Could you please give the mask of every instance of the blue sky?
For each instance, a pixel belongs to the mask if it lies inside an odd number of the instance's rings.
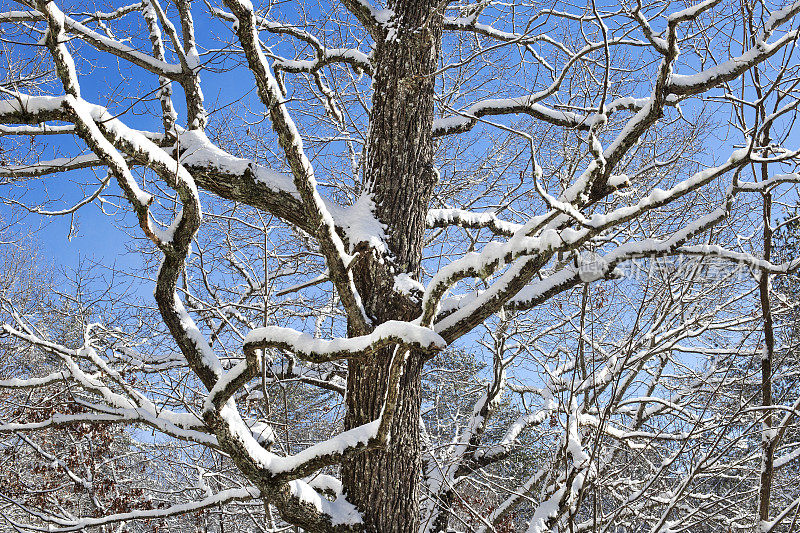
[[[136,232],[136,221],[113,179],[105,195],[121,208],[115,210],[111,204],[104,205],[110,215],[102,212],[97,201],[80,209],[72,221],[69,216],[46,217],[35,214],[20,215],[23,211],[18,207],[0,203],[0,220],[21,219],[19,230],[23,233],[34,232],[34,239],[56,268],[65,267],[75,268],[83,258],[90,257],[102,263],[120,262],[133,266],[139,262],[133,254],[126,253],[127,234],[116,227],[121,223]],[[90,102],[107,105],[109,95],[126,96],[126,85],[141,83],[150,90],[155,87],[156,77],[80,43],[80,56],[76,60],[80,77],[82,96]],[[105,175],[88,170],[79,170],[45,178],[25,191],[25,203],[30,206],[40,205],[47,198],[57,200],[46,205],[44,209],[64,209],[84,197],[76,183],[88,185],[87,190]],[[223,107],[241,96],[242,89],[252,85],[243,83],[239,75],[250,76],[247,72],[223,76],[206,74],[201,76],[208,110],[214,106]],[[81,144],[68,136],[46,138],[40,156],[42,160],[81,153]],[[110,107],[115,112],[127,110],[122,119],[130,126],[158,132],[160,122],[152,117],[140,114],[143,107],[140,103],[128,109],[127,101]],[[207,16],[201,16],[195,16],[196,33],[201,44],[211,32]],[[180,84],[173,84],[173,101],[179,114],[179,122],[185,119],[185,106]],[[12,51],[20,55],[29,55],[34,47],[18,44],[19,49]],[[14,9],[17,4],[8,0],[0,0],[0,11]],[[5,61],[0,66],[0,78],[5,70]],[[203,5],[194,5],[195,10],[206,10]],[[129,18],[141,21],[141,16],[134,14]],[[213,31],[227,31],[219,25]],[[56,93],[61,92],[60,86],[53,86]],[[146,91],[133,89],[132,95]],[[0,137],[0,144],[8,142]]]

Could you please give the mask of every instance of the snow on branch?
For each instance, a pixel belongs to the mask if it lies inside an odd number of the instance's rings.
[[[180,160],[182,165],[193,170],[239,176],[251,175],[254,180],[266,186],[273,194],[288,195],[297,198],[299,194],[290,176],[285,175],[256,164],[249,160],[237,157],[223,150],[210,141],[204,132],[196,130],[185,130],[178,133],[177,143],[180,153]]]
[[[157,244],[164,245],[169,235],[159,234],[159,229],[154,226],[149,216],[149,206],[153,200],[152,196],[141,189],[132,174],[127,160],[104,135],[100,128],[111,134],[116,134],[116,140],[124,142],[129,150],[128,156],[143,156],[160,166],[164,175],[188,181],[185,173],[175,172],[178,165],[159,147],[142,134],[126,127],[117,119],[112,118],[105,108],[92,105],[74,96],[78,91],[77,77],[71,67],[71,57],[63,55],[65,59],[58,63],[64,65],[62,72],[65,84],[73,94],[59,97],[18,95],[0,102],[0,122],[4,117],[11,122],[41,122],[42,115],[77,124],[76,132],[92,150],[94,155],[79,156],[76,164],[80,167],[94,165],[95,159],[105,164],[116,178],[135,210],[145,232]],[[40,167],[42,172],[52,170],[53,166]],[[56,46],[55,50],[66,50],[63,44]]]
[[[357,527],[363,523],[363,519],[355,506],[346,499],[344,495],[340,493],[336,495],[334,500],[331,501],[320,495],[311,484],[301,480],[293,480],[288,483],[290,493],[300,501],[311,505],[322,516],[329,517],[329,522],[331,526],[346,526]]]
[[[476,460],[481,463],[498,460],[509,453],[517,443],[519,437],[523,430],[529,427],[542,424],[550,414],[551,410],[543,409],[532,413],[521,415],[509,426],[500,442],[476,451],[475,456]]]
[[[315,59],[311,60],[288,59],[279,57],[273,62],[273,69],[295,73],[302,72],[314,72],[331,63],[341,63],[348,64],[356,70],[371,73],[372,65],[369,56],[356,49],[334,48],[326,48],[316,36],[296,26],[274,21],[262,16],[256,16],[258,29],[277,34],[292,36],[309,44],[314,50]],[[237,18],[232,14],[216,7],[211,6],[210,9],[212,14],[228,22],[237,22]]]
[[[8,165],[0,167],[0,177],[32,177],[64,172],[94,167],[105,164],[93,153],[89,153],[70,157],[63,157],[35,163],[14,165]]]
[[[89,528],[135,520],[161,519],[189,513],[235,501],[247,501],[260,497],[260,492],[256,487],[226,489],[200,500],[173,505],[162,509],[145,509],[109,515],[97,518],[83,518],[76,520],[70,520],[49,516],[42,516],[38,517],[50,524],[46,531],[59,532],[83,531]],[[20,527],[32,530],[38,529],[24,524],[16,524]]]
[[[64,27],[67,31],[76,35],[99,50],[105,51],[130,62],[156,74],[167,76],[173,79],[183,73],[180,65],[171,64],[153,57],[105,35],[100,34],[68,16],[64,16],[63,21]],[[45,16],[39,11],[13,11],[0,14],[0,22],[29,21],[45,20]]]
[[[490,25],[478,22],[478,12],[471,15],[459,17],[445,17],[443,21],[444,29],[450,31],[458,31],[473,32],[499,41],[517,44],[532,44],[542,40],[549,41],[553,40],[548,34],[529,32],[524,33],[510,32],[497,29]]]
[[[58,371],[42,377],[24,378],[12,378],[0,380],[0,388],[16,389],[31,388],[37,388],[63,382],[71,377],[66,371]]]
[[[293,73],[308,72],[314,72],[332,63],[344,63],[352,65],[358,70],[371,71],[371,65],[368,56],[359,50],[353,49],[323,49],[317,57],[313,60],[285,59],[278,59],[273,64],[274,69]]]
[[[740,264],[745,264],[755,269],[775,274],[785,274],[795,272],[800,266],[800,257],[784,263],[778,264],[756,257],[751,254],[733,251],[717,245],[686,245],[678,248],[677,253],[707,257],[719,257]]]
[[[30,135],[34,136],[39,135],[51,135],[72,134],[76,133],[73,125],[50,125],[45,123],[38,126],[13,126],[0,125],[0,135]]]
[[[800,34],[800,29],[789,31],[779,38],[771,43],[767,42],[774,32],[785,23],[791,21],[794,16],[800,13],[800,1],[796,1],[772,13],[764,28],[758,36],[754,46],[738,57],[733,58],[699,72],[686,75],[672,74],[666,89],[673,94],[682,95],[690,95],[697,94],[736,78],[754,66],[768,59],[780,50],[791,43],[795,42]],[[685,19],[677,18],[675,22]]]
[[[639,111],[651,101],[645,98],[622,97],[606,104],[603,114],[584,115],[569,111],[549,107],[541,102],[556,93],[571,67],[584,56],[604,45],[592,43],[572,55],[557,78],[547,87],[535,93],[516,97],[482,100],[474,103],[462,111],[455,111],[455,115],[434,120],[434,136],[442,136],[470,131],[482,117],[522,113],[542,121],[558,126],[589,131],[595,124],[604,124],[610,115],[622,110]],[[664,100],[671,106],[678,102],[675,97]],[[632,44],[624,40],[608,44]]]
[[[313,47],[316,59],[310,60],[289,59],[278,57],[273,63],[273,69],[295,73],[304,72],[314,72],[331,63],[343,63],[351,66],[358,71],[371,72],[372,66],[368,55],[356,49],[332,48],[326,48],[316,36],[295,26],[274,21],[262,16],[256,16],[258,30],[264,30],[271,33],[289,35],[305,42]],[[236,23],[238,19],[233,14],[212,6],[211,13],[223,20]]]
[[[141,2],[137,2],[131,4],[125,5],[108,12],[101,11],[74,13],[74,15],[84,17],[83,22],[94,21],[94,22],[101,21],[106,21],[116,19],[135,11],[139,10],[141,7]]]
[[[376,7],[370,0],[342,0],[342,4],[355,16],[364,27],[368,31],[372,34],[373,38],[377,40],[382,39],[387,31],[387,25],[394,14],[391,10]]]
[[[358,337],[331,339],[333,340],[316,339],[309,335],[290,328],[270,326],[255,329],[248,333],[244,340],[243,350],[246,357],[230,371],[221,377],[210,392],[206,402],[206,411],[214,407],[218,409],[245,383],[259,373],[262,365],[258,351],[274,348],[288,351],[303,360],[316,364],[351,358],[363,358],[387,346],[396,345],[402,350],[412,350],[416,352],[429,353],[446,348],[444,340],[432,330],[415,324],[399,321],[388,321],[377,326],[370,334]]]
[[[773,188],[778,185],[786,183],[800,183],[800,173],[780,173],[774,175],[766,180],[756,182],[740,181],[737,186],[738,190],[750,192],[768,192]],[[761,160],[761,158],[753,157],[754,162],[768,163],[770,160]]]
[[[216,409],[209,409],[215,402],[207,401],[204,417],[208,426],[213,428],[223,446],[240,469],[252,479],[257,479],[264,496],[272,500],[285,518],[308,529],[331,531],[338,525],[357,527],[361,522],[361,517],[343,497],[338,496],[336,501],[326,503],[312,487],[301,480],[326,466],[341,463],[344,459],[369,448],[384,445],[391,436],[390,429],[397,406],[400,390],[400,379],[410,350],[397,347],[391,360],[386,391],[379,417],[373,421],[343,432],[327,440],[315,444],[292,456],[281,457],[263,448],[243,421],[232,399]]]
[[[286,350],[309,362],[320,363],[347,358],[362,357],[393,344],[401,345],[407,349],[424,352],[438,351],[446,347],[445,341],[431,329],[407,322],[397,321],[388,321],[377,326],[370,334],[357,337],[328,340],[314,338],[307,334],[288,328],[270,326],[253,330],[246,337],[244,343],[244,351],[248,352],[257,349],[277,348]]]
[[[162,123],[167,140],[172,141],[174,137],[175,127],[175,122],[178,116],[173,104],[172,97],[172,90],[171,81],[166,76],[159,76],[159,100],[162,112]],[[165,60],[165,49],[162,34],[158,24],[155,6],[153,1],[144,1],[141,5],[142,13],[149,31],[149,36],[154,57],[159,60]]]
[[[30,22],[38,21],[43,19],[41,13],[34,11],[26,11],[14,10],[0,13],[0,23]]]
[[[562,127],[581,127],[588,130],[589,125],[585,123],[585,118],[571,112],[555,110],[538,102],[535,94],[521,97],[484,100],[473,104],[458,114],[450,117],[435,119],[434,124],[434,136],[440,136],[454,134],[468,131],[477,124],[478,118],[486,116],[522,113],[527,114],[537,119]]]
[[[182,74],[184,69],[179,65],[171,64],[134,49],[128,45],[96,32],[79,22],[67,16],[64,21],[66,29],[100,50],[108,52],[156,74],[165,76],[174,79]]]
[[[486,228],[495,234],[510,237],[523,226],[497,218],[497,215],[491,212],[474,213],[470,211],[459,209],[430,209],[427,215],[426,224],[428,228],[441,228],[453,225],[465,228],[476,229]]]

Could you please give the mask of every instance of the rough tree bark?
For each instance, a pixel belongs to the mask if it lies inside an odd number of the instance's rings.
[[[388,6],[395,13],[392,29],[377,42],[375,53],[374,91],[364,173],[365,189],[373,195],[378,219],[385,225],[388,257],[367,253],[355,269],[355,280],[367,312],[376,324],[391,320],[413,320],[420,312],[419,302],[409,295],[394,291],[394,275],[404,272],[416,277],[419,271],[426,214],[437,176],[433,166],[433,125],[435,77],[442,31],[441,3],[431,0],[396,0]],[[411,353],[404,368],[398,409],[391,427],[391,441],[387,447],[358,454],[343,465],[342,480],[349,499],[362,510],[367,530],[383,533],[417,532],[419,527],[419,503],[420,443],[419,424],[423,355]],[[352,428],[378,417],[384,395],[393,349],[387,349],[376,354],[375,359],[367,363],[354,361],[349,364],[346,427]]]

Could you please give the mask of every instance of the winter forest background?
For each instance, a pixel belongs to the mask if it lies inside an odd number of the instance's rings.
[[[800,531],[799,191],[800,1],[723,0],[689,1],[592,0],[585,2],[418,0],[261,1],[239,0],[0,0],[0,531],[211,532],[781,532]]]

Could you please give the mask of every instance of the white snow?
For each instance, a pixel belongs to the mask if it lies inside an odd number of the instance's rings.
[[[399,321],[388,321],[374,328],[372,333],[363,336],[348,338],[339,338],[328,340],[315,338],[308,334],[289,328],[270,326],[255,329],[248,333],[244,340],[245,344],[267,343],[285,347],[302,356],[311,357],[317,355],[322,356],[334,354],[340,354],[344,357],[349,356],[356,356],[372,349],[377,345],[393,342],[417,346],[423,349],[445,348],[446,344],[444,340],[431,329],[407,322]]]
[[[211,142],[202,130],[185,130],[179,132],[177,145],[181,150],[180,162],[187,166],[198,166],[215,168],[224,173],[238,175],[243,175],[249,171],[255,179],[273,189],[282,192],[287,192],[295,196],[299,196],[293,182],[290,177],[256,164],[249,160],[237,157],[221,149]]]
[[[579,264],[578,273],[581,281],[588,283],[603,279],[610,270],[608,262],[599,254],[594,252],[584,251],[579,254]]]
[[[492,212],[485,212],[477,213],[459,209],[430,209],[428,212],[426,222],[429,227],[433,227],[439,224],[464,224],[469,227],[482,227],[495,228],[503,233],[512,234],[520,229],[522,225],[506,221],[498,218],[496,214]]]
[[[182,70],[180,65],[170,64],[156,59],[150,55],[141,52],[129,46],[94,31],[82,24],[69,17],[65,17],[65,26],[71,31],[82,35],[91,42],[97,43],[99,47],[103,48],[116,55],[123,57],[130,57],[141,63],[146,65],[153,71],[158,73],[173,74],[180,74]]]
[[[381,253],[389,252],[385,240],[384,226],[374,215],[375,204],[370,194],[364,193],[349,207],[338,207],[326,201],[326,207],[335,221],[336,225],[343,229],[346,236],[351,250],[360,243],[365,242],[372,248]]]
[[[558,516],[560,503],[565,491],[565,487],[560,487],[548,498],[537,506],[529,523],[529,528],[525,531],[528,533],[549,533],[549,529],[547,525],[550,520]]]
[[[258,443],[264,445],[270,445],[276,441],[276,437],[271,425],[264,421],[259,421],[250,426],[252,434]]]
[[[301,480],[294,480],[289,482],[291,494],[305,503],[312,505],[316,510],[329,516],[333,525],[354,525],[363,523],[362,517],[354,505],[349,502],[341,495],[337,496],[334,501],[327,500],[314,490],[311,485]]]
[[[415,293],[423,293],[425,289],[424,285],[411,277],[408,273],[402,273],[394,276],[394,281],[393,290],[399,293],[407,295],[411,295]]]
[[[447,133],[470,125],[479,116],[513,113],[527,113],[535,116],[544,117],[556,123],[575,126],[579,125],[585,121],[584,117],[568,111],[555,110],[539,103],[537,95],[524,95],[524,96],[496,99],[488,99],[477,102],[460,112],[460,114],[434,120],[433,128],[436,133]]]
[[[343,454],[350,449],[357,448],[364,445],[377,436],[380,420],[373,421],[335,435],[329,439],[317,443],[294,455],[288,456],[279,456],[263,448],[254,437],[252,432],[241,418],[231,400],[220,409],[219,414],[228,425],[229,429],[238,441],[243,445],[251,459],[266,471],[274,475],[293,472],[310,461],[326,456],[335,456]]]
[[[0,115],[10,114],[24,112],[33,114],[59,110],[64,106],[66,96],[33,96],[20,93],[16,93],[13,98],[9,98],[4,100],[0,100]]]

